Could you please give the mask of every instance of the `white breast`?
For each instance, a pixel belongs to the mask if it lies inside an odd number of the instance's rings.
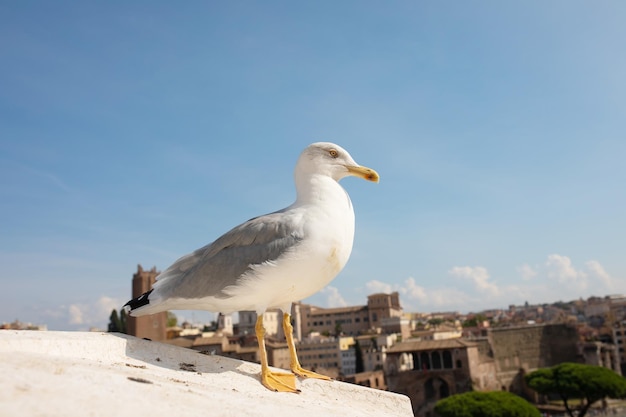
[[[330,283],[343,268],[347,262],[352,249],[354,234],[354,214],[351,202],[347,193],[336,181],[326,177],[318,187],[319,195],[315,200],[304,203],[299,201],[287,210],[301,211],[304,224],[304,238],[302,242],[276,260],[253,267],[238,283],[236,287],[229,288],[224,291],[238,299],[237,304],[246,304],[238,309],[261,310],[274,307],[283,308],[295,301],[299,301],[316,293]]]

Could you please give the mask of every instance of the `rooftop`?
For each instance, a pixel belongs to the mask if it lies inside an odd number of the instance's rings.
[[[396,353],[420,351],[426,351],[444,349],[457,349],[477,346],[474,342],[463,340],[459,338],[454,339],[432,340],[409,340],[398,343],[394,345],[387,350],[387,353]]]
[[[152,417],[196,416],[208,413],[217,417],[252,415],[256,416],[295,415],[304,417],[333,416],[413,416],[410,401],[406,396],[335,381],[297,380],[301,394],[269,392],[259,381],[260,365],[219,356],[203,355],[192,350],[115,333],[51,332],[0,330],[0,411],[0,415],[100,416],[133,417],[146,414]]]
[[[343,307],[327,308],[312,306],[310,313],[312,315],[334,314],[358,312],[367,310],[367,305],[360,305],[358,306],[351,306]]]

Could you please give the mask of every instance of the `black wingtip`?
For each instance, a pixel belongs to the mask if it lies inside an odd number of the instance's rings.
[[[138,297],[133,299],[129,301],[123,306],[125,310],[130,311],[132,311],[136,309],[149,304],[150,303],[149,299],[149,295],[152,293],[153,289],[152,289]]]

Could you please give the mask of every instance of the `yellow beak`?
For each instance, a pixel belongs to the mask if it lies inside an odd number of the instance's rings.
[[[379,181],[379,174],[374,170],[370,168],[362,166],[346,166],[350,174],[364,179],[370,181],[378,183]]]

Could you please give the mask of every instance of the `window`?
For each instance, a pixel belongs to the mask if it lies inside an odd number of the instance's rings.
[[[440,352],[432,352],[431,357],[432,355],[432,365],[433,369],[441,369],[442,367],[442,363],[441,356]]]

